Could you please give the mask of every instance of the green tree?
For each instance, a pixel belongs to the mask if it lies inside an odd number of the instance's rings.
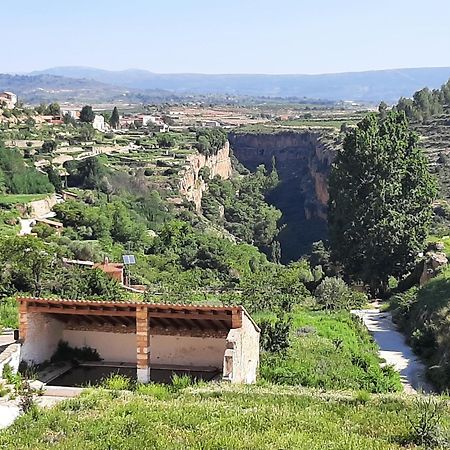
[[[52,153],[56,151],[57,147],[57,143],[53,140],[47,140],[46,142],[45,140],[41,147],[41,152],[44,153]]]
[[[60,106],[57,102],[49,104],[46,110],[46,111],[49,115],[58,116],[60,113]]]
[[[56,192],[61,192],[62,190],[62,182],[61,177],[57,171],[51,166],[48,166],[44,169],[47,174],[48,178],[50,182],[54,187]]]
[[[10,271],[12,275],[16,289],[24,291],[31,291],[34,296],[39,296],[42,292],[44,280],[46,276],[52,273],[52,268],[55,262],[55,253],[52,248],[39,239],[33,236],[16,236],[7,238],[0,242],[0,259],[4,270]]]
[[[436,184],[428,169],[427,161],[421,150],[417,147],[418,136],[410,130],[404,112],[387,112],[385,121],[376,114],[370,114],[346,135],[342,151],[337,154],[329,179],[329,224],[331,248],[334,258],[341,263],[348,274],[369,284],[372,295],[383,294],[387,288],[387,282],[390,275],[400,278],[412,268],[426,236],[431,216],[431,205],[436,193]]]
[[[112,112],[110,120],[110,124],[112,128],[117,129],[119,126],[119,115],[117,107],[115,106]]]
[[[163,148],[170,148],[174,146],[175,146],[175,140],[174,136],[168,133],[158,133],[156,137],[157,139],[158,145]]]
[[[87,105],[86,105],[81,109],[80,116],[80,121],[86,123],[93,123],[93,122],[95,118],[95,114],[91,106]]]

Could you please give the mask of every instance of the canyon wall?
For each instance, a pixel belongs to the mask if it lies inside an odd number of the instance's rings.
[[[225,146],[217,152],[217,154],[208,156],[198,153],[191,155],[187,158],[187,163],[182,172],[178,187],[180,193],[189,201],[194,203],[197,211],[201,211],[201,201],[203,193],[207,189],[207,184],[203,178],[199,175],[202,168],[209,168],[211,178],[218,176],[224,179],[230,178],[232,170],[230,155],[230,146],[227,141]]]
[[[284,262],[296,259],[309,250],[310,246],[313,242],[327,237],[327,228],[326,224],[327,214],[328,191],[327,180],[336,149],[340,145],[338,141],[338,134],[329,131],[313,130],[303,131],[282,131],[274,133],[230,133],[229,138],[230,144],[234,154],[239,161],[250,170],[254,171],[258,165],[264,164],[269,171],[274,161],[280,180],[279,186],[270,194],[268,201],[281,210],[283,214],[279,238],[282,248]]]

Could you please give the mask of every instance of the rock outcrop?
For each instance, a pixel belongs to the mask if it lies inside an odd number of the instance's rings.
[[[211,178],[218,176],[224,179],[230,178],[232,172],[232,168],[230,156],[230,147],[228,141],[223,148],[218,151],[215,155],[208,156],[198,153],[191,155],[187,158],[187,163],[182,172],[178,187],[180,192],[186,199],[194,204],[197,211],[200,211],[203,192],[207,189],[207,183],[200,174],[201,168],[208,168]]]
[[[300,132],[294,131],[283,131],[271,134],[243,133],[231,134],[229,138],[235,155],[242,164],[251,170],[255,170],[258,165],[263,164],[270,170],[273,159],[282,182],[291,182],[298,185],[303,195],[303,203],[304,213],[307,218],[320,218],[326,220],[326,211],[328,199],[328,191],[327,180],[332,161],[335,153],[335,146],[331,145],[330,136],[326,136],[320,131],[305,130]]]
[[[313,242],[327,237],[327,220],[328,187],[327,179],[336,150],[340,145],[338,141],[338,134],[328,130],[305,129],[298,131],[281,131],[273,133],[239,132],[230,134],[229,139],[234,155],[244,166],[253,171],[262,163],[270,171],[274,161],[279,176],[280,184],[269,196],[268,201],[281,210],[283,214],[279,238],[282,248],[283,262],[287,262],[292,259],[296,259],[310,250],[310,246]]]

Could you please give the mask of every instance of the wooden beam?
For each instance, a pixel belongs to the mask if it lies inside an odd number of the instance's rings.
[[[28,309],[29,312],[47,313],[58,314],[70,314],[96,316],[118,316],[135,317],[135,313],[131,311],[115,310],[105,310],[93,309],[83,308],[85,309],[77,308],[49,308],[41,306],[30,306]]]
[[[180,318],[199,320],[203,319],[208,320],[229,320],[233,317],[230,315],[225,313],[215,314],[206,313],[202,314],[196,313],[180,313],[179,311],[167,312],[151,312],[150,310],[149,315],[150,318],[156,317],[154,318],[168,318],[173,319]]]

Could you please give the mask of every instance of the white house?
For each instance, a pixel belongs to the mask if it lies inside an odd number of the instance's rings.
[[[6,107],[10,109],[14,108],[17,103],[17,95],[11,92],[10,92],[5,91],[0,93],[0,104],[2,104],[3,103]]]
[[[93,128],[99,131],[104,131],[106,130],[106,126],[104,117],[101,115],[95,115],[95,116],[94,120],[92,124]]]

